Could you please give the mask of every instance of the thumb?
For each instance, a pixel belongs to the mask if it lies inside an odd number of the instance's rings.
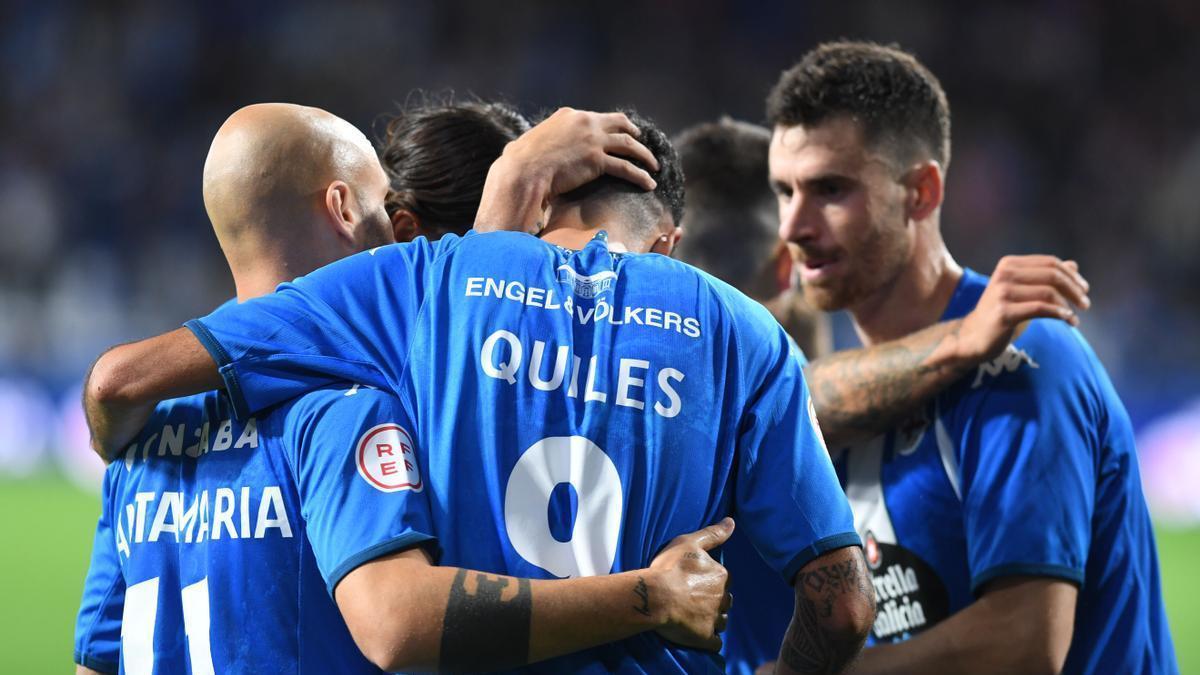
[[[703,550],[708,551],[725,543],[730,537],[734,530],[735,525],[733,519],[728,516],[720,521],[684,537],[692,540],[694,544]]]

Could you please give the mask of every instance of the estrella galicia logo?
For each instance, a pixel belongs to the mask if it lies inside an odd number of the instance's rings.
[[[880,542],[868,531],[865,538],[865,557],[870,568],[877,601],[877,615],[871,633],[876,642],[897,642],[906,640],[941,621],[949,616],[949,598],[945,585],[932,567],[912,551],[897,545]]]
[[[617,277],[615,271],[607,270],[588,275],[582,275],[578,273],[568,264],[562,264],[557,269],[559,282],[572,285],[575,296],[582,298],[593,298],[603,292],[611,289]]]

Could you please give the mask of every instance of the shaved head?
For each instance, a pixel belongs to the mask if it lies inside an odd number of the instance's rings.
[[[238,263],[272,252],[296,261],[288,267],[313,264],[301,274],[353,251],[311,251],[314,246],[328,246],[331,238],[348,238],[357,250],[391,241],[390,230],[383,207],[388,182],[370,141],[352,124],[321,109],[285,103],[264,103],[240,108],[223,123],[213,140],[203,171],[203,194],[206,210],[236,277]],[[349,218],[339,221],[339,212]]]

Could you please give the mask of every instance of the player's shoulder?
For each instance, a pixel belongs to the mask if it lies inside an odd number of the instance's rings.
[[[356,384],[343,383],[319,388],[282,404],[270,413],[281,423],[281,430],[299,430],[317,433],[328,427],[359,426],[372,420],[389,420],[398,423],[407,419],[407,413],[399,398],[392,392]]]
[[[762,304],[750,298],[728,283],[690,264],[663,255],[647,254],[635,256],[640,264],[655,267],[656,276],[663,276],[663,286],[674,289],[691,284],[695,285],[702,300],[707,299],[719,307],[719,311],[742,329],[749,329],[754,335],[767,335],[773,339],[780,326],[776,320]]]
[[[222,410],[228,406],[227,397],[220,391],[209,391],[202,393],[165,400],[157,404],[151,418],[168,417],[173,415],[202,413]]]
[[[978,366],[971,378],[970,389],[989,387],[1020,387],[1038,390],[1058,390],[1087,386],[1094,381],[1101,367],[1093,351],[1077,329],[1059,320],[1037,318],[1020,328],[1016,337],[999,356]]]
[[[333,262],[293,282],[302,284],[305,278],[358,276],[374,274],[409,274],[423,270],[439,257],[457,248],[463,238],[452,234],[448,234],[435,241],[431,241],[422,236],[410,241],[383,245],[368,249]]]
[[[1124,409],[1104,369],[1078,330],[1058,320],[1041,319],[1030,322],[1011,344],[996,358],[980,365],[957,385],[954,407],[963,420],[1010,419],[1036,420],[1048,428],[1076,428],[1091,438]]]
[[[180,424],[199,425],[205,421],[227,419],[232,416],[232,405],[227,395],[222,391],[211,391],[203,393],[166,400],[157,404],[133,443],[140,443],[162,436],[163,428]]]
[[[445,235],[432,245],[436,247],[430,251],[431,259],[446,260],[468,257],[475,263],[495,259],[507,261],[513,256],[553,257],[554,246],[532,235],[523,232],[501,231],[481,233],[471,230],[461,236],[451,234]]]

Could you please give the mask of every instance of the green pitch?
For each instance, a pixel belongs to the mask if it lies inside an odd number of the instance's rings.
[[[74,622],[99,508],[98,499],[53,474],[20,480],[0,478],[0,673],[72,673],[72,649]],[[1194,572],[1200,556],[1200,529],[1182,530],[1159,528],[1158,536],[1166,600],[1182,672],[1200,672],[1200,644],[1194,639],[1200,629],[1200,577]]]

